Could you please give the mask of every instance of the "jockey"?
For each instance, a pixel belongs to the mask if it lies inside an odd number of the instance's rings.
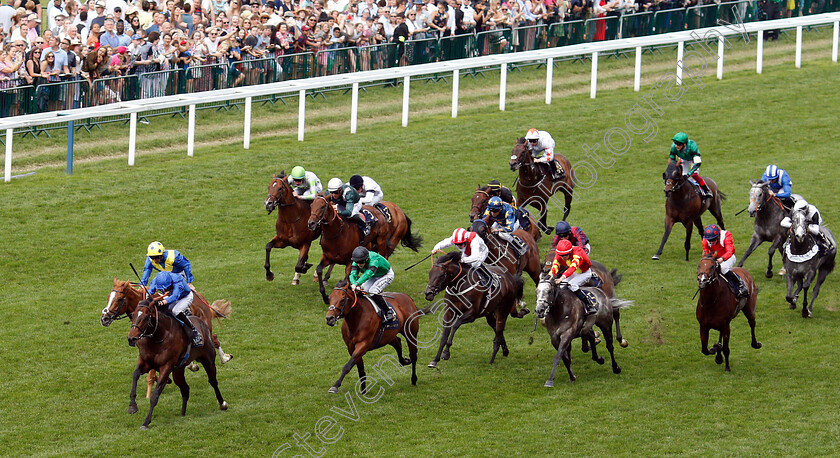
[[[489,201],[484,216],[485,222],[491,227],[491,231],[497,233],[499,237],[509,242],[513,242],[513,236],[512,232],[520,228],[519,223],[516,217],[516,212],[509,204],[502,202],[501,197],[492,197]]]
[[[556,163],[554,155],[555,142],[552,137],[548,132],[539,130],[535,128],[531,128],[526,134],[525,138],[528,142],[528,146],[535,163],[544,163],[548,164],[552,180],[561,180],[563,177],[559,170],[559,164]]]
[[[370,205],[372,206],[382,201],[384,196],[381,188],[376,181],[367,176],[354,175],[350,180],[352,186],[352,184],[357,177],[361,178],[363,185],[361,186],[361,190],[358,190],[360,194],[360,202],[364,205]]]
[[[306,171],[302,166],[297,166],[292,169],[291,173],[287,178],[288,182],[293,189],[296,197],[305,200],[314,200],[317,194],[323,191],[321,182],[317,176],[312,171]]]
[[[824,238],[826,237],[822,229],[823,220],[819,211],[815,206],[810,204],[803,199],[799,199],[793,207],[793,211],[803,211],[805,214],[805,219],[808,226],[808,232],[815,236],[815,240],[821,252],[824,253],[830,248],[830,243]],[[790,217],[785,217],[780,224],[784,228],[789,229],[792,225]]]
[[[673,161],[677,161],[677,165],[680,165],[684,176],[691,176],[701,187],[705,198],[709,198],[713,195],[704,180],[699,174],[699,170],[701,163],[700,153],[696,143],[692,140],[689,140],[687,134],[680,132],[673,137],[673,144],[671,147],[669,157],[669,164]]]
[[[556,278],[562,267],[564,269],[561,276],[556,281],[567,281],[569,291],[574,292],[584,305],[585,314],[588,316],[598,311],[595,304],[591,303],[588,296],[579,287],[585,284],[591,279],[593,273],[590,268],[591,262],[585,251],[581,248],[573,245],[569,240],[560,240],[555,250],[555,257],[550,272],[552,276]]]
[[[191,265],[188,259],[183,256],[178,250],[165,250],[161,242],[155,241],[150,244],[147,249],[147,256],[145,261],[143,274],[141,280],[141,285],[148,285],[149,280],[153,269],[159,272],[165,271],[182,274],[191,288],[194,280],[191,270]]]
[[[359,225],[362,230],[362,240],[370,234],[370,225],[359,213],[362,207],[358,191],[350,184],[345,184],[338,178],[332,178],[328,183],[328,190],[330,193],[330,200],[339,215],[355,222]],[[361,184],[357,183],[361,188]]]
[[[462,253],[461,262],[468,264],[475,269],[483,285],[489,285],[493,275],[487,269],[484,262],[489,254],[489,251],[484,241],[477,233],[468,231],[463,228],[457,228],[453,233],[451,237],[446,238],[437,243],[432,250],[432,254],[439,253],[443,253],[443,249],[453,245]]]
[[[727,280],[739,299],[747,297],[749,293],[741,278],[731,270],[735,265],[736,261],[735,251],[732,234],[728,231],[722,230],[715,224],[710,224],[705,227],[703,235],[703,254],[713,254],[718,262],[722,276]]]
[[[376,252],[372,252],[360,246],[354,249],[351,256],[352,268],[349,277],[349,282],[353,291],[360,290],[366,293],[382,314],[384,322],[392,318],[389,313],[390,309],[381,293],[394,279],[394,272],[389,263],[385,258]]]
[[[504,186],[502,186],[498,180],[493,180],[488,183],[487,188],[487,193],[490,198],[497,196],[501,198],[503,202],[508,204],[515,208],[517,207],[512,191],[508,188]]]
[[[575,246],[582,248],[588,256],[591,250],[590,244],[588,238],[581,228],[576,226],[572,227],[567,221],[559,221],[555,227],[555,236],[552,242],[551,246],[556,246],[560,240],[568,240]]]
[[[170,271],[161,271],[152,281],[148,288],[149,294],[154,294],[158,292],[165,294],[164,297],[156,301],[157,305],[166,306],[168,311],[185,326],[188,336],[192,338],[193,346],[198,347],[203,346],[203,341],[201,333],[196,329],[194,325],[189,319],[186,313],[193,301],[194,295],[186,281],[182,276]]]
[[[761,178],[761,181],[768,182],[771,196],[775,196],[782,202],[785,207],[789,209],[793,207],[794,203],[791,197],[791,188],[792,182],[788,174],[785,170],[779,168],[775,165],[767,165],[767,167]]]

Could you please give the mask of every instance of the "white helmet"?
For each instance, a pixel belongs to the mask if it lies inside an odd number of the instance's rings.
[[[342,180],[336,177],[329,180],[327,188],[329,192],[332,192],[340,190],[343,186],[343,184]]]
[[[525,139],[528,140],[538,140],[540,136],[539,134],[539,130],[535,128],[530,128],[526,134]]]
[[[795,204],[792,211],[796,211],[803,210],[807,209],[809,205],[808,202],[803,199],[802,200],[798,200]]]

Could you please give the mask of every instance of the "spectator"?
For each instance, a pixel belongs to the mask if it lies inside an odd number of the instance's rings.
[[[139,20],[140,26],[142,30],[146,30],[153,24],[154,20],[154,11],[151,3],[147,0],[142,0],[142,8],[137,13],[137,17]],[[136,31],[139,29],[133,29]]]
[[[113,9],[113,19],[115,24],[115,28],[123,27],[124,31],[127,27],[131,32],[130,26],[127,20],[123,16],[123,11],[121,6],[115,6]]]
[[[766,19],[768,20],[781,19],[781,11],[784,0],[764,0],[764,11],[766,15]],[[773,30],[769,30],[765,35],[765,40],[770,39],[774,41],[778,39],[779,35],[779,29],[775,29]]]
[[[6,0],[6,4],[0,6],[0,28],[5,32],[7,36],[11,34],[12,30],[13,20],[16,14],[16,11],[14,7],[15,0]]]
[[[465,34],[472,33],[474,30],[476,25],[475,16],[476,12],[471,5],[471,0],[462,0],[459,9],[463,15],[460,22],[457,26],[456,34]]]
[[[131,42],[131,36],[126,33],[125,26],[126,22],[122,21],[116,22],[115,20],[116,28],[116,35],[118,40],[119,46],[128,46]]]
[[[159,12],[155,12],[153,18],[153,23],[148,27],[145,30],[146,33],[149,34],[154,31],[161,33],[163,33],[161,26],[166,22],[166,18],[163,14]]]
[[[437,11],[433,17],[432,21],[431,28],[437,31],[437,37],[440,38],[450,36],[450,30],[447,25],[449,21],[447,5],[442,1],[437,4]]]
[[[96,14],[90,21],[89,26],[91,26],[94,24],[98,24],[101,28],[104,24],[107,17],[105,13],[105,2],[102,0],[96,0],[94,6]]]
[[[99,39],[100,44],[104,46],[108,46],[114,48],[120,46],[119,39],[114,29],[115,28],[114,19],[106,19],[104,26],[104,32],[100,34]]]
[[[52,55],[54,58],[54,66],[60,70],[60,73],[65,74],[69,73],[68,64],[68,57],[66,51],[60,47],[61,40],[55,36],[50,39],[48,49],[50,53],[43,53],[41,59],[43,62],[48,55]]]
[[[40,47],[35,47],[30,51],[26,61],[25,72],[24,76],[28,85],[31,85],[36,88],[45,82],[45,80],[41,74],[41,64],[40,59],[43,51]]]

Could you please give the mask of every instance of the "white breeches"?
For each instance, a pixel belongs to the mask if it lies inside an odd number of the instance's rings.
[[[503,230],[497,233],[498,236],[504,240],[510,242],[513,240],[513,236],[512,232],[521,228],[520,227],[518,220],[513,223],[513,231],[507,232]],[[494,222],[490,229],[505,229],[496,222]]]
[[[361,290],[370,294],[381,294],[384,289],[391,284],[395,276],[393,269],[389,269],[388,273],[380,277],[372,277],[364,283],[359,286]]]
[[[170,310],[175,316],[187,310],[190,306],[193,301],[194,297],[193,293],[191,292],[186,296],[179,300],[174,304],[170,306]]]
[[[736,256],[734,255],[728,259],[720,263],[720,268],[721,274],[725,274],[727,273],[735,266],[736,262]]]
[[[689,170],[695,165],[695,162],[698,164],[700,163],[695,161],[696,162],[689,161],[683,160],[681,161],[682,173],[685,176],[689,175]],[[697,172],[699,173],[699,166]]]
[[[569,277],[565,280],[568,282],[568,289],[574,292],[579,290],[580,286],[584,284],[590,280],[592,276],[592,270],[590,269],[585,272],[581,273],[574,273]]]
[[[383,195],[378,193],[365,193],[360,199],[360,203],[364,205],[374,205],[382,201]]]

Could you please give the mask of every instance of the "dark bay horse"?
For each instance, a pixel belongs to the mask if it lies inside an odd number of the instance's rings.
[[[548,204],[553,194],[559,191],[563,193],[565,201],[563,208],[563,221],[567,218],[570,211],[573,196],[574,180],[574,172],[568,159],[562,154],[555,152],[554,155],[565,171],[565,179],[555,182],[551,180],[551,175],[543,164],[534,163],[533,159],[524,136],[517,141],[513,149],[509,165],[512,171],[519,171],[519,176],[516,188],[518,206],[522,207],[530,205],[537,209],[540,215],[540,227],[547,235],[553,228],[547,226],[547,216]]]
[[[584,288],[596,297],[598,305],[598,312],[587,319],[581,302],[575,294],[562,285],[558,286],[549,274],[544,274],[537,288],[537,317],[545,319],[545,324],[553,346],[557,350],[550,375],[544,386],[553,387],[557,367],[562,360],[567,370],[572,383],[577,379],[571,367],[570,349],[572,341],[579,337],[588,341],[593,360],[600,364],[604,364],[604,358],[597,355],[595,335],[592,329],[593,324],[600,329],[611,357],[612,369],[615,374],[619,374],[622,370],[615,360],[612,329],[616,310],[632,307],[632,301],[609,297],[599,288]]]
[[[802,313],[803,318],[811,317],[814,303],[819,294],[822,283],[835,267],[836,247],[836,242],[833,235],[829,229],[825,227],[821,228],[831,240],[835,248],[827,253],[820,253],[813,234],[808,232],[808,226],[804,211],[794,211],[791,215],[790,237],[784,246],[783,263],[786,273],[787,291],[786,300],[790,305],[790,309],[795,309],[799,294],[804,290]],[[808,288],[815,281],[810,305],[807,299]]]
[[[652,259],[659,260],[665,244],[675,223],[682,223],[686,229],[686,236],[684,245],[686,253],[686,261],[689,261],[690,242],[693,226],[697,227],[699,236],[702,238],[704,228],[702,222],[701,216],[707,209],[714,216],[721,229],[725,229],[721,211],[721,203],[726,197],[725,193],[720,192],[716,183],[711,178],[703,177],[712,194],[711,198],[703,199],[694,188],[693,184],[682,173],[682,169],[673,160],[662,175],[665,185],[666,204],[665,229],[660,246]]]
[[[338,282],[330,296],[329,308],[326,314],[326,324],[333,327],[340,319],[345,318],[341,328],[342,336],[351,357],[343,367],[340,377],[328,391],[336,394],[345,377],[355,364],[360,376],[362,393],[366,392],[365,372],[363,356],[371,350],[389,345],[396,350],[399,360],[399,370],[404,372],[401,366],[412,365],[411,384],[416,385],[417,340],[419,327],[418,317],[425,315],[429,310],[417,310],[413,300],[408,295],[400,293],[383,293],[386,300],[394,307],[400,324],[398,329],[384,330],[378,339],[381,320],[377,315],[374,306],[365,294],[351,290],[347,281],[343,280]],[[401,338],[397,334],[402,334],[406,339],[410,358],[403,358]]]
[[[352,250],[359,245],[361,230],[353,221],[347,221],[338,214],[325,196],[318,196],[312,203],[308,225],[311,230],[321,229],[322,233],[320,244],[322,251],[321,261],[316,268],[320,293],[325,304],[329,303],[324,284],[326,280],[322,274],[324,267],[331,264],[337,264],[346,266],[346,274],[349,274]],[[363,207],[369,210],[379,219],[371,228],[370,233],[365,240],[365,247],[387,258],[393,253],[397,245],[391,243],[392,238],[391,227],[382,213],[374,207],[370,206]],[[406,217],[406,225],[400,241],[403,245],[415,251],[420,247],[421,238],[411,233],[410,229],[411,221]]]
[[[499,288],[487,288],[480,285],[477,281],[478,276],[469,265],[462,263],[460,250],[442,256],[435,261],[429,273],[429,282],[425,291],[425,299],[431,302],[438,293],[445,291],[444,301],[446,309],[444,313],[444,327],[438,350],[434,360],[427,365],[434,369],[441,359],[448,360],[455,333],[462,324],[469,323],[481,317],[485,317],[488,324],[495,332],[490,365],[494,362],[497,353],[500,347],[504,356],[508,356],[509,352],[504,336],[507,317],[515,313],[516,305],[521,300],[523,292],[523,283],[520,277],[511,276],[504,268],[489,266],[489,270],[499,277]]]
[[[768,253],[769,257],[767,269],[765,273],[766,278],[773,278],[773,265],[772,261],[776,250],[781,247],[785,240],[786,231],[780,224],[783,219],[787,215],[787,211],[782,203],[777,197],[770,195],[769,185],[763,181],[751,182],[751,188],[749,194],[750,202],[748,208],[749,216],[755,218],[754,225],[754,232],[751,237],[749,246],[738,263],[738,267],[743,266],[746,260],[755,249],[762,243],[766,241],[771,243]]]
[[[113,286],[108,298],[108,303],[101,313],[100,322],[103,326],[107,327],[114,321],[124,318],[130,318],[134,313],[138,305],[144,298],[145,292],[138,284],[125,281],[121,281],[114,277]],[[221,319],[226,318],[233,311],[229,301],[217,300],[208,305],[206,299],[198,292],[194,291],[195,298],[190,308],[191,313],[204,321],[211,333],[211,341],[218,354],[223,365],[234,357],[225,353],[220,346],[220,342],[216,334],[212,333],[212,319],[216,318]],[[157,378],[154,370],[150,370],[147,380],[148,389],[146,397],[150,398],[152,387]],[[188,366],[193,372],[198,370],[198,364],[192,363]]]
[[[280,175],[275,175],[268,187],[268,195],[265,201],[265,207],[269,214],[277,208],[277,218],[275,226],[276,235],[265,245],[266,253],[265,268],[267,281],[273,281],[274,275],[270,267],[270,253],[273,248],[282,248],[289,246],[299,250],[299,258],[295,268],[295,274],[291,285],[298,285],[301,275],[307,271],[313,265],[307,261],[311,244],[320,234],[320,228],[311,231],[306,224],[310,213],[310,201],[297,198],[292,188],[288,183],[286,175],[281,171]]]
[[[138,346],[139,354],[137,366],[133,374],[132,387],[130,395],[129,414],[137,413],[136,394],[137,383],[140,375],[151,370],[157,370],[161,373],[150,401],[150,408],[141,429],[148,429],[154,409],[164,388],[169,381],[170,373],[174,382],[180,389],[182,399],[181,416],[185,415],[190,390],[184,376],[185,364],[195,360],[202,364],[208,377],[208,381],[215,391],[216,398],[221,410],[228,410],[228,405],[224,400],[219,390],[216,375],[215,352],[208,344],[198,348],[191,347],[189,337],[177,320],[168,313],[161,311],[148,300],[143,300],[139,304],[132,320],[132,325],[128,337],[129,346]],[[207,343],[211,332],[209,327],[199,318],[190,315],[190,319]]]
[[[744,299],[741,304],[720,272],[720,267],[713,255],[704,255],[698,266],[697,280],[700,293],[696,310],[696,317],[700,326],[701,351],[705,355],[715,354],[715,363],[720,364],[725,360],[725,370],[730,371],[729,359],[730,349],[729,345],[730,331],[730,323],[741,310],[747,319],[751,329],[752,342],[751,346],[755,349],[761,348],[762,344],[755,339],[755,311],[758,291],[750,274],[744,269],[736,267],[732,269],[744,282],[749,293],[749,297]],[[719,341],[709,350],[708,345],[710,328],[719,331]]]
[[[541,266],[538,245],[528,232],[521,229],[516,230],[512,233],[521,239],[528,247],[528,251],[522,256],[518,256],[517,252],[508,242],[493,234],[483,220],[475,220],[471,226],[470,230],[480,235],[489,249],[489,255],[485,262],[489,265],[495,265],[505,268],[511,275],[516,276],[526,271],[536,285],[539,281]]]
[[[490,196],[487,190],[487,186],[481,187],[483,186],[478,185],[471,201],[471,207],[469,215],[470,221],[471,223],[476,220],[481,218],[485,213]],[[536,220],[532,214],[528,211],[528,218],[531,225],[527,231],[536,242],[541,238],[542,232],[539,227]]]

